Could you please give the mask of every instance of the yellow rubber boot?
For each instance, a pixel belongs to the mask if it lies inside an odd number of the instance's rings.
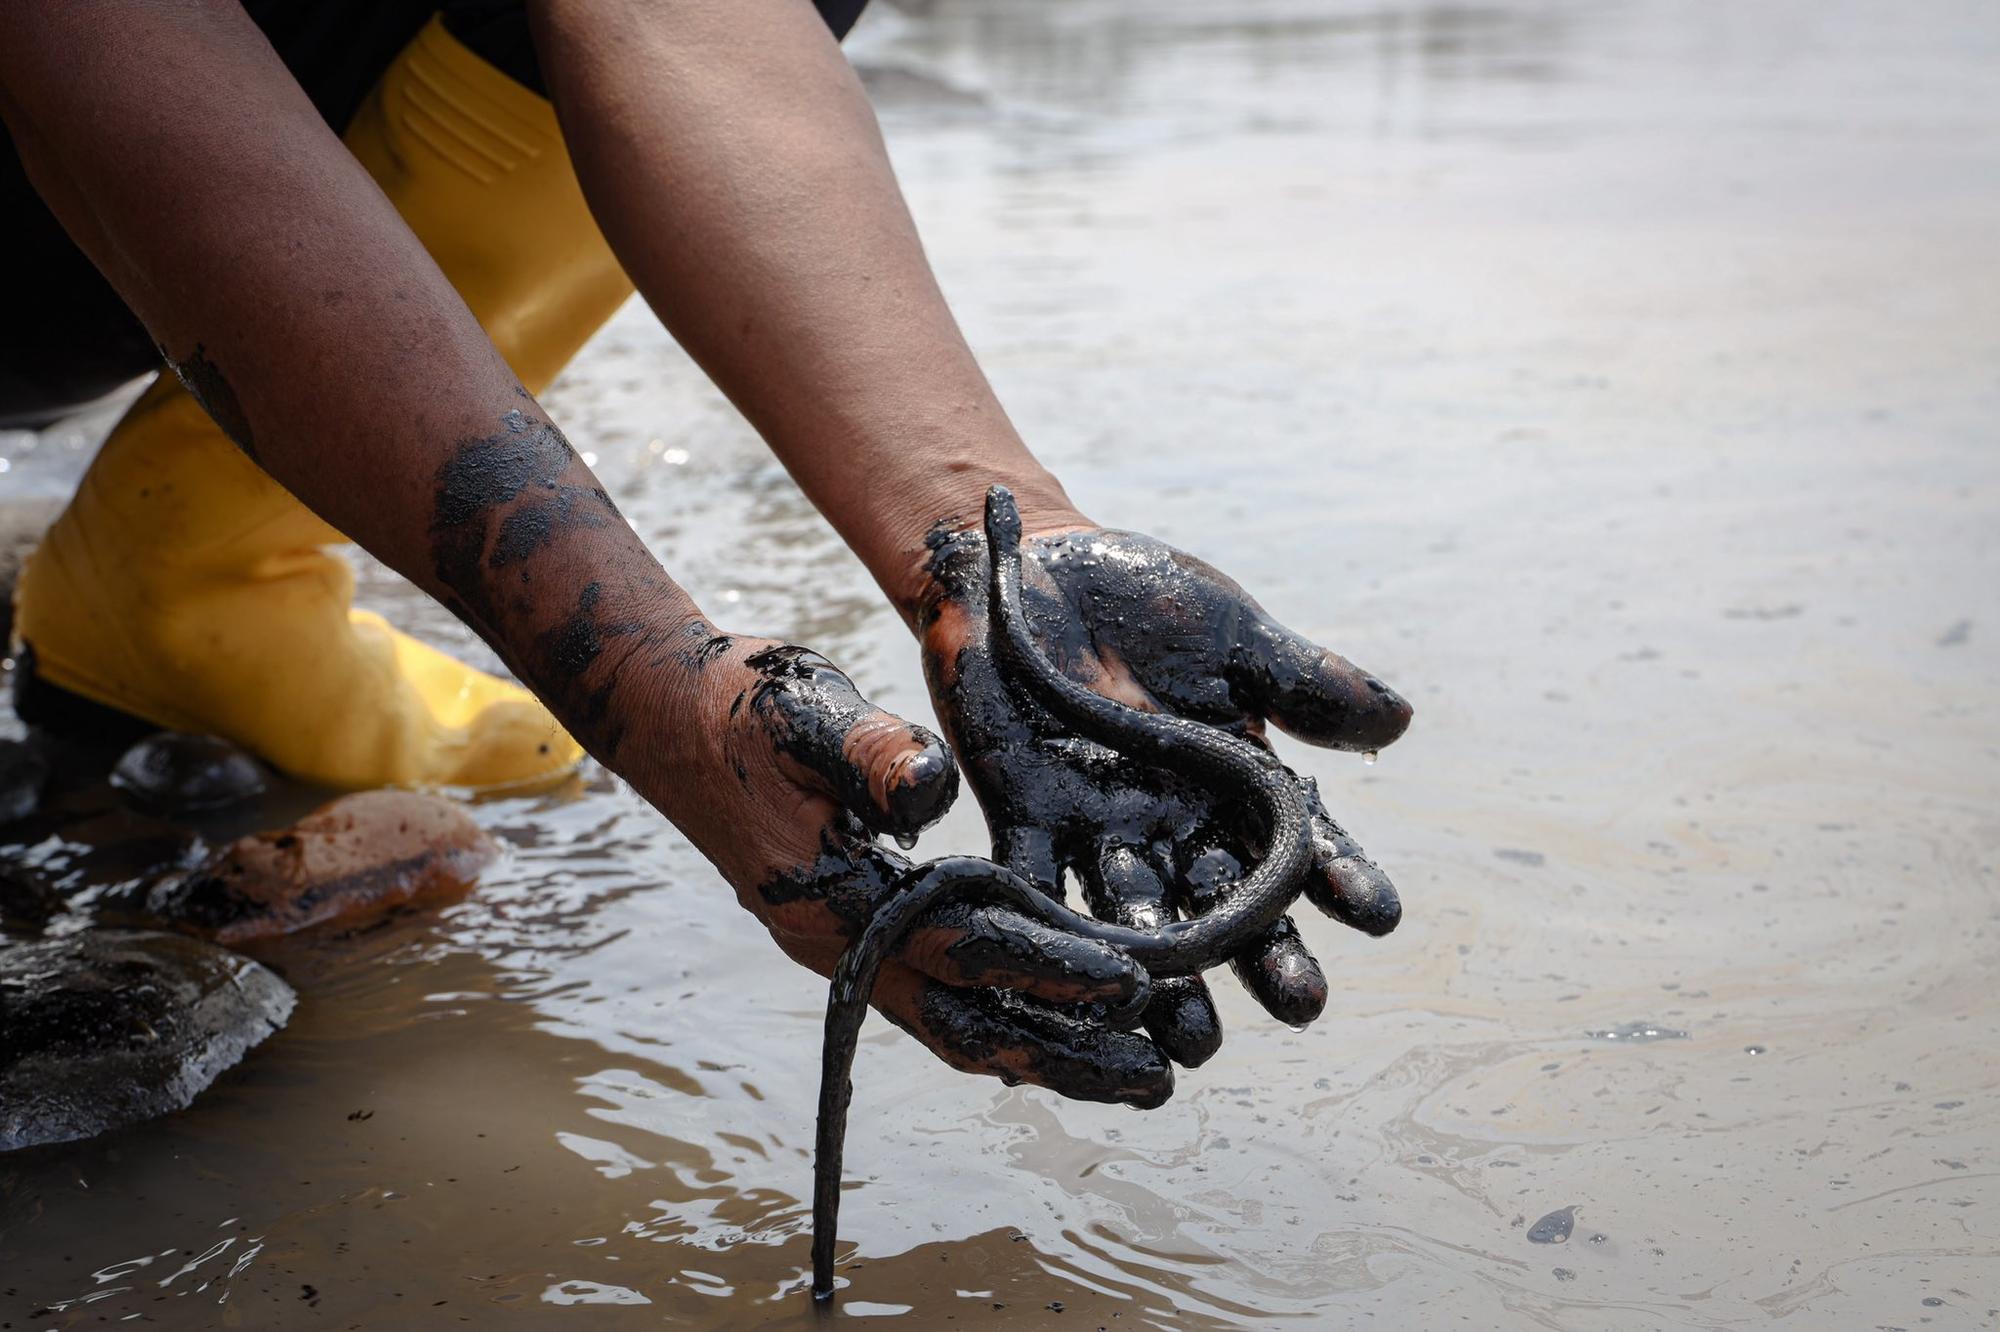
[[[350,610],[354,580],[345,562],[321,548],[344,540],[234,447],[170,375],[148,389],[110,435],[67,508],[24,569],[17,587],[16,631],[44,682],[166,727],[225,735],[300,778],[336,786],[517,784],[557,774],[577,762],[582,752],[530,694],[395,632],[376,615]],[[632,290],[585,208],[549,104],[457,44],[434,19],[386,73],[349,128],[347,143],[422,240],[529,389],[538,393]]]

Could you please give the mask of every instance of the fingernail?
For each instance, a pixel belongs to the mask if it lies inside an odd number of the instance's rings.
[[[896,832],[917,832],[936,821],[955,799],[958,787],[956,765],[941,742],[933,740],[921,750],[907,753],[893,761],[885,792],[886,812]]]
[[[1157,981],[1154,987],[1154,999],[1149,1011],[1146,1029],[1160,1049],[1175,1063],[1191,1069],[1197,1068],[1219,1051],[1223,1038],[1222,1031],[1199,984],[1187,979]]]
[[[1328,1000],[1328,988],[1323,973],[1311,959],[1296,952],[1288,952],[1275,956],[1267,956],[1243,968],[1247,972],[1253,965],[1259,974],[1255,977],[1244,976],[1245,984],[1261,998],[1267,1010],[1279,1021],[1293,1028],[1306,1026],[1322,1015]]]
[[[900,780],[903,786],[921,786],[940,777],[950,767],[950,761],[941,744],[934,743],[927,746],[903,764]]]
[[[1386,744],[1401,736],[1407,729],[1414,715],[1413,706],[1400,694],[1377,677],[1370,675],[1364,677],[1365,686],[1377,696],[1377,701],[1393,731],[1385,731],[1380,742]]]
[[[1363,926],[1365,931],[1377,937],[1384,936],[1394,931],[1400,924],[1402,909],[1399,897],[1394,889],[1386,886],[1375,894]]]
[[[1172,1097],[1174,1089],[1174,1077],[1171,1066],[1163,1065],[1157,1078],[1151,1082],[1129,1087],[1122,1091],[1119,1098],[1123,1103],[1139,1110],[1149,1110],[1159,1108]]]
[[[1396,929],[1401,920],[1402,908],[1396,889],[1380,876],[1372,876],[1365,886],[1357,885],[1351,876],[1331,882],[1331,913],[1343,923],[1376,937],[1384,936]]]

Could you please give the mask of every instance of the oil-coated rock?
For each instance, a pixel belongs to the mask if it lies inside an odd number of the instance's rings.
[[[180,1110],[288,1020],[296,1001],[290,986],[263,965],[197,939],[149,931],[101,930],[64,938],[0,944],[0,1151],[80,1139]]]
[[[164,732],[141,740],[125,752],[113,769],[110,783],[134,802],[156,812],[172,815],[221,809],[256,797],[266,789],[263,770],[242,748],[216,736]]]

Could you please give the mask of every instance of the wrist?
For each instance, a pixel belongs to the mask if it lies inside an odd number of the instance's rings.
[[[684,616],[651,637],[652,644],[632,665],[613,697],[602,728],[619,736],[613,758],[605,761],[639,795],[693,839],[696,828],[688,817],[713,796],[702,788],[705,776],[723,770],[731,702],[741,684],[730,664],[749,645],[763,640],[723,630],[702,616],[689,601]]]
[[[977,530],[982,526],[986,493],[993,484],[1004,484],[1013,492],[1022,516],[1024,533],[1035,534],[1096,526],[1075,506],[1055,476],[1030,459],[1027,467],[998,469],[989,463],[942,465],[908,488],[886,492],[887,509],[877,523],[867,551],[860,550],[863,560],[908,623],[914,624],[922,604],[936,592],[935,557],[941,541],[957,533]]]
[[[717,635],[688,594],[663,576],[639,579],[605,578],[591,581],[575,595],[571,611],[551,624],[544,618],[525,646],[512,653],[519,675],[595,758],[637,785],[650,784],[653,774],[643,769],[674,759],[664,748],[688,733],[678,722],[699,707],[699,680],[704,644]]]

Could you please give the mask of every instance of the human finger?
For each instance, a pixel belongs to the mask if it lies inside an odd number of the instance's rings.
[[[957,796],[958,768],[942,741],[930,731],[880,709],[863,697],[850,679],[819,654],[790,644],[759,651],[745,662],[762,678],[745,696],[750,708],[764,717],[781,753],[791,758],[828,795],[877,832],[911,836],[937,819]]]
[[[1174,918],[1162,878],[1134,848],[1108,841],[1082,869],[1087,903],[1098,918],[1144,930],[1158,930]],[[1153,978],[1151,997],[1142,1019],[1145,1029],[1173,1061],[1191,1069],[1205,1062],[1218,1050],[1222,1040],[1221,1023],[1205,983],[1197,976]]]
[[[1326,812],[1315,781],[1307,778],[1304,783],[1309,806],[1314,868],[1305,885],[1304,895],[1326,915],[1378,938],[1394,930],[1400,921],[1402,912],[1399,895],[1386,873],[1363,853],[1361,846]]]
[[[915,970],[949,986],[1001,986],[1056,1003],[1098,1002],[1117,1010],[1137,1011],[1145,1006],[1151,983],[1144,969],[1127,954],[1107,944],[1073,935],[1004,908],[953,904],[927,914],[911,931],[897,952],[900,960]]]
[[[1289,914],[1274,922],[1230,959],[1230,966],[1246,989],[1271,1016],[1291,1027],[1304,1026],[1322,1015],[1329,991],[1323,971],[1304,942]],[[1190,915],[1206,914],[1225,904],[1243,873],[1241,858],[1225,847],[1215,847],[1193,859],[1184,877]]]
[[[1049,832],[1041,828],[1029,826],[1012,826],[999,829],[993,836],[993,859],[1054,899],[1062,900],[1062,873]]]
[[[1394,742],[1406,731],[1413,714],[1412,705],[1388,685],[1335,654],[1261,614],[1245,619],[1238,653],[1232,655],[1232,681],[1249,707],[1300,740],[1322,747],[1349,750],[1375,750]]]
[[[1172,1096],[1173,1070],[1161,1051],[1142,1035],[1113,1029],[1089,1017],[1056,1009],[1008,989],[955,989],[892,962],[878,978],[872,1001],[879,1010],[949,1065],[962,1072],[998,1077],[1010,1086],[1026,1083],[1047,1088],[1072,1099],[1155,1108]]]

